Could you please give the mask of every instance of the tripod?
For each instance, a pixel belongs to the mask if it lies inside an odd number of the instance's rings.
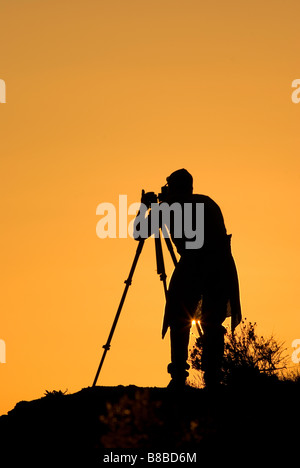
[[[128,278],[124,281],[125,285],[124,291],[113,323],[106,343],[107,344],[103,345],[104,351],[98,368],[93,383],[93,388],[96,384],[107,353],[110,348],[110,344],[126,297],[130,285],[131,285],[134,272],[145,242],[145,239],[141,239],[138,244],[134,259],[132,264]],[[155,249],[156,255],[157,273],[160,277],[160,279],[163,283],[164,291],[166,297],[167,294],[167,287],[166,280],[167,276],[165,270],[162,247],[160,229],[159,231],[158,237],[155,237]],[[164,237],[167,247],[169,251],[175,267],[178,261],[177,260],[173,248],[172,244],[169,238]]]

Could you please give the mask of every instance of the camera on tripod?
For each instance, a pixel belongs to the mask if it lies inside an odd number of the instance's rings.
[[[142,191],[142,195],[141,202],[145,204],[149,209],[152,203],[165,202],[166,202],[168,197],[168,187],[169,186],[165,185],[161,187],[161,192],[157,194],[154,192],[148,192]]]

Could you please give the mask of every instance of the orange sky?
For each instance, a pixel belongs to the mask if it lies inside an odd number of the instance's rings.
[[[201,2],[197,0],[75,0],[29,1],[11,0],[0,2],[1,46],[0,79],[5,80],[7,91],[6,104],[0,104],[1,180],[1,293],[0,338],[6,342],[7,364],[0,364],[1,399],[0,414],[8,411],[20,400],[39,398],[47,390],[59,389],[74,392],[91,385],[133,260],[136,244],[132,239],[99,239],[96,235],[96,206],[102,202],[117,202],[119,194],[128,194],[128,204],[139,200],[141,189],[158,191],[173,170],[184,167],[193,174],[195,191],[213,197],[223,211],[228,232],[233,234],[232,248],[239,272],[243,316],[258,323],[262,333],[285,341],[290,354],[292,340],[300,338],[299,300],[299,133],[300,105],[292,102],[292,80],[299,78],[299,1],[224,1]],[[134,384],[144,386],[165,386],[168,382],[169,334],[163,342],[160,334],[164,303],[163,288],[155,272],[154,244],[152,238],[146,243],[99,381],[101,385]],[[166,256],[168,277],[172,271],[171,260]]]

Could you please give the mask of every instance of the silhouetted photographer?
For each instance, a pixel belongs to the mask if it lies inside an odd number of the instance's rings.
[[[241,320],[238,277],[230,245],[231,235],[227,235],[223,217],[219,207],[209,196],[193,194],[193,179],[187,170],[181,169],[172,173],[167,179],[167,183],[158,197],[152,192],[142,193],[141,208],[134,222],[134,237],[137,241],[153,235],[158,238],[160,228],[164,236],[170,235],[180,257],[172,275],[168,288],[162,332],[162,338],[170,326],[171,350],[171,363],[167,366],[172,378],[169,386],[184,387],[188,372],[188,347],[192,320],[200,321],[203,337],[202,367],[205,383],[208,388],[215,387],[219,381],[219,373],[224,350],[224,328],[222,324],[226,317],[231,316],[232,331]]]

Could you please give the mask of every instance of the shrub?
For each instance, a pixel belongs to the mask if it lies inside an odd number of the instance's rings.
[[[279,372],[287,368],[288,357],[282,343],[277,342],[272,334],[268,339],[258,335],[256,331],[257,324],[249,322],[245,318],[238,328],[237,332],[233,333],[226,331],[224,342],[224,353],[221,370],[221,383],[226,384],[230,384],[238,382],[248,382],[261,377],[261,376],[268,377],[278,378]],[[203,338],[200,336],[196,341],[190,355],[192,368],[201,371],[201,359],[203,343]]]

